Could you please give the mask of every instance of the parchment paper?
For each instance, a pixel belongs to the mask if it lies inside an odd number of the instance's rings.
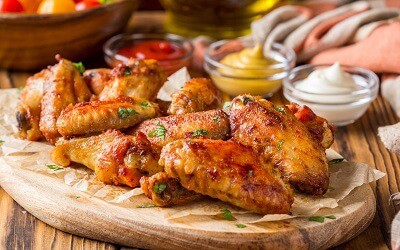
[[[16,129],[16,123],[14,115],[18,101],[18,89],[0,90],[0,102],[4,105],[0,106],[0,138],[1,142],[0,161],[0,167],[22,168],[55,178],[76,189],[77,193],[82,192],[114,204],[129,209],[144,209],[143,206],[147,207],[144,214],[148,214],[153,211],[171,223],[178,223],[179,219],[188,216],[202,216],[211,220],[213,215],[220,214],[222,209],[229,209],[236,218],[242,223],[255,223],[267,221],[275,221],[299,217],[308,217],[315,214],[322,208],[338,208],[338,202],[344,198],[355,188],[382,178],[385,174],[362,163],[343,162],[330,165],[330,189],[325,195],[317,197],[296,193],[291,215],[269,215],[263,216],[251,213],[223,202],[209,198],[183,205],[167,208],[151,207],[151,201],[144,196],[140,188],[130,188],[105,185],[97,180],[93,172],[83,166],[79,165],[64,168],[51,165],[50,154],[53,146],[44,142],[31,142],[17,139],[15,135]],[[328,159],[337,159],[342,157],[332,150],[327,150]]]

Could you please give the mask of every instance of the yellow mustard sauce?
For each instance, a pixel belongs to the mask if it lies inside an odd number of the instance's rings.
[[[217,70],[222,74],[220,75],[212,74],[211,77],[218,87],[223,91],[232,96],[246,93],[254,95],[258,95],[267,96],[271,95],[279,89],[281,85],[281,80],[268,79],[274,74],[282,72],[282,69],[273,69],[267,68],[273,65],[280,63],[280,62],[271,58],[264,57],[261,44],[257,44],[256,46],[242,49],[244,50],[226,55],[220,62],[225,65],[232,67],[233,68],[226,68],[222,67]]]

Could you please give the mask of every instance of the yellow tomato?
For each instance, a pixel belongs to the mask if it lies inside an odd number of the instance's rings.
[[[73,0],[43,0],[39,6],[37,13],[41,14],[45,14],[64,13],[75,12],[75,4]]]
[[[25,12],[30,13],[36,13],[39,5],[42,1],[43,0],[19,0],[19,1],[24,8]]]

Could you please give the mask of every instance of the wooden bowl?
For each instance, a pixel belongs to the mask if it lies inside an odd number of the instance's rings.
[[[100,51],[103,44],[108,38],[122,31],[139,4],[141,0],[123,0],[82,11],[65,14],[47,14],[43,15],[35,14],[0,14],[0,68],[29,71],[41,69],[46,66],[55,63],[55,55],[58,54],[73,61],[80,61]]]

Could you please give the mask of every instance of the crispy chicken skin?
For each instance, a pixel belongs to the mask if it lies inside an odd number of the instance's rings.
[[[140,181],[142,190],[149,199],[151,199],[156,206],[161,206],[161,207],[174,205],[186,203],[192,201],[199,199],[201,195],[187,189],[183,188],[178,179],[169,177],[165,172],[160,172],[156,174],[149,177],[146,176],[142,177]]]
[[[291,113],[287,107],[279,107],[264,99],[258,99],[248,95],[243,95],[234,98],[230,107],[230,119],[232,138],[236,141],[244,145],[251,146],[257,152],[273,162],[280,171],[283,177],[289,181],[296,189],[311,194],[319,195],[324,194],[327,190],[329,182],[328,164],[326,159],[325,150],[320,143],[312,137],[306,126],[302,123]]]
[[[92,95],[81,75],[75,67],[70,61],[61,58],[57,56],[59,63],[49,68],[51,72],[48,78],[44,82],[44,93],[41,102],[41,107],[39,127],[47,141],[54,144],[57,139],[60,135],[56,126],[57,119],[64,108],[71,104],[88,101]]]
[[[141,132],[145,134],[151,143],[153,148],[160,152],[162,147],[168,143],[178,139],[193,138],[227,139],[230,133],[229,122],[229,117],[223,110],[210,110],[201,112],[177,115],[172,115],[170,116],[157,118],[145,121],[141,123],[136,127],[126,132],[129,134],[134,134]]]
[[[19,97],[20,99],[20,103],[17,108],[16,117],[18,124],[19,133],[19,137],[33,141],[39,140],[43,136],[39,128],[39,124],[41,108],[41,103],[43,95],[43,87],[44,83],[51,73],[51,70],[45,69],[40,72],[28,78],[26,84],[25,88],[21,92]]]
[[[100,68],[98,69],[93,69],[87,70],[83,73],[83,77],[90,89],[95,95],[99,95],[102,91],[107,83],[112,79],[111,69],[104,68]]]
[[[250,148],[233,141],[227,141],[203,139],[190,139],[186,140],[179,140],[169,143],[163,148],[159,164],[164,166],[166,174],[174,178],[178,178],[183,187],[201,194],[210,196],[230,203],[242,208],[261,214],[275,214],[289,213],[294,199],[290,186],[284,183],[278,174],[274,173],[272,164],[265,161],[262,163],[256,153]]]
[[[315,139],[320,142],[323,147],[327,149],[333,144],[334,140],[334,127],[329,124],[327,120],[323,118],[316,115],[309,107],[305,106],[301,106],[295,103],[291,103],[290,105],[286,105],[299,121],[303,123],[307,128],[310,133],[313,137]]]
[[[113,100],[103,101],[95,101],[80,103],[68,106],[61,114],[57,121],[57,127],[60,134],[65,137],[94,133],[103,131],[109,129],[122,129],[130,127],[144,120],[157,116],[159,113],[158,105],[147,101],[139,100],[134,100],[131,98],[122,96]]]
[[[106,184],[121,185],[126,185],[131,187],[135,187],[139,186],[140,179],[143,175],[152,174],[162,171],[162,167],[159,166],[157,162],[158,159],[151,148],[149,142],[143,134],[139,134],[137,137],[125,135],[121,132],[116,130],[108,130],[100,135],[83,138],[78,138],[67,140],[62,138],[57,141],[56,146],[51,156],[52,160],[57,164],[63,166],[69,166],[71,161],[82,164],[95,171],[98,179]]]
[[[131,59],[126,65],[121,64],[112,70],[112,78],[105,86],[99,96],[99,100],[108,100],[116,98],[120,96],[126,96],[138,99],[144,99],[154,101],[159,90],[166,80],[166,75],[165,73],[156,60],[135,60]]]
[[[217,108],[221,106],[222,99],[220,91],[217,89],[210,79],[204,78],[193,78],[187,81],[181,89],[175,92],[171,96],[172,102],[168,110],[168,114],[181,114],[190,113],[209,110]]]

